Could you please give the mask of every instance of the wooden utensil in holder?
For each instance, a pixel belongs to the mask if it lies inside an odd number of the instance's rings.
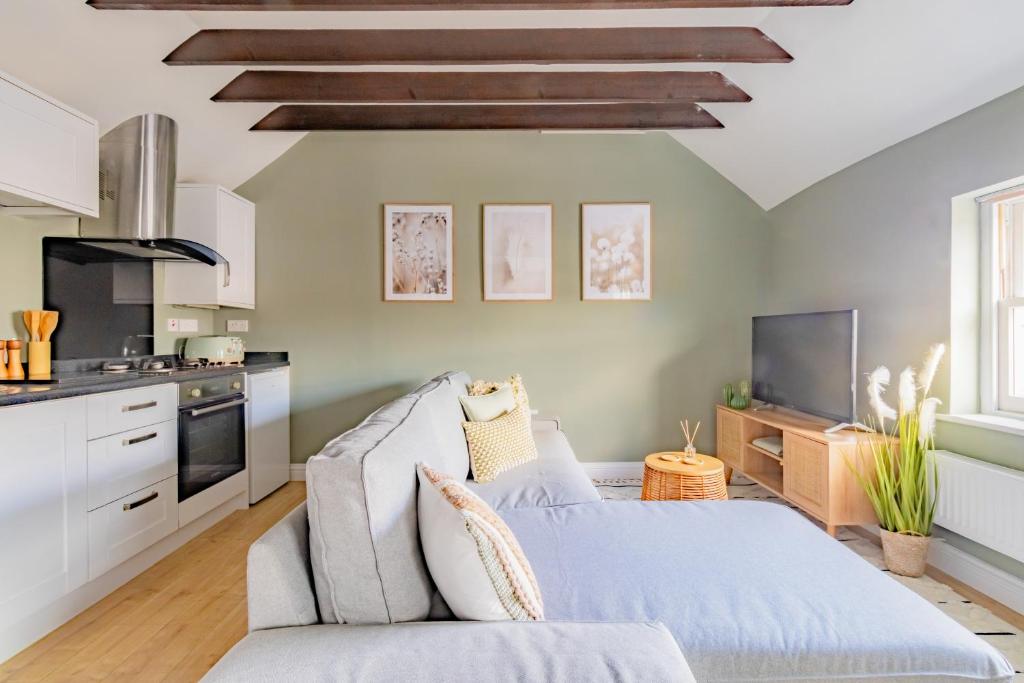
[[[6,340],[0,340],[0,380],[4,380],[8,378],[7,374],[6,359]]]
[[[51,341],[51,337],[58,323],[59,315],[58,311],[42,311],[42,313],[39,330],[39,340],[45,342]]]

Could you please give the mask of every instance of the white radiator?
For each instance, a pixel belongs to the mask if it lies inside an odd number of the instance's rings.
[[[935,459],[939,474],[939,490],[935,521],[937,525],[1017,560],[1024,561],[1024,472],[992,464],[946,451],[935,451]]]

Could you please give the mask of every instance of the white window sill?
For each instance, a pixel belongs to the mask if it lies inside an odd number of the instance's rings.
[[[1024,415],[1018,417],[1002,415],[980,414],[961,414],[951,415],[941,414],[936,416],[940,421],[986,429],[1020,436],[1024,436]]]

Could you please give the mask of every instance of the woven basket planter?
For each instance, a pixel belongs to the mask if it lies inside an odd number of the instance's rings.
[[[881,536],[885,565],[891,572],[904,576],[917,578],[923,575],[925,571],[929,546],[931,538],[927,537],[896,533],[881,528]]]

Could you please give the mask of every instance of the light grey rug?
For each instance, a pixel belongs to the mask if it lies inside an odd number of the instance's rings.
[[[1018,673],[1014,680],[1024,681],[1024,634],[1018,629],[998,617],[987,609],[965,598],[948,586],[927,576],[916,579],[893,574],[884,567],[881,548],[874,543],[842,527],[837,538],[872,564],[909,588],[930,601],[950,617],[989,642],[1004,654]],[[640,499],[642,481],[637,478],[593,480],[605,501]],[[793,507],[791,504],[736,472],[728,488],[730,499],[764,500]]]

